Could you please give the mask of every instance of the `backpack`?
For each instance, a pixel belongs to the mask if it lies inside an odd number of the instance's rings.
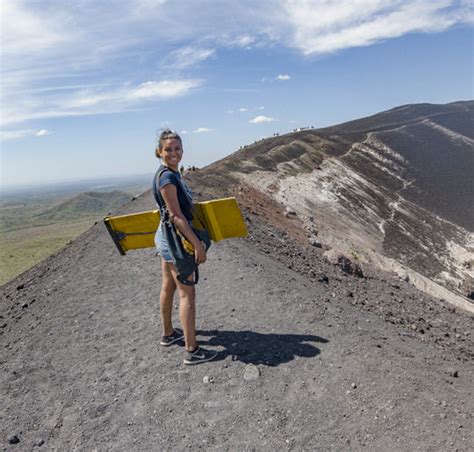
[[[166,240],[175,266],[178,273],[177,278],[182,284],[190,286],[197,284],[199,280],[198,264],[195,262],[194,249],[192,245],[176,227],[171,220],[166,204],[158,188],[156,183],[165,171],[171,171],[168,167],[157,171],[153,180],[153,193],[156,201],[159,207],[164,234]],[[193,231],[203,243],[205,249],[208,250],[211,243],[208,232],[204,229],[198,229],[192,226],[191,227]],[[191,208],[193,210],[192,202],[187,192],[184,187],[180,177],[177,177],[178,185],[178,189],[184,193],[185,197]],[[189,281],[188,277],[194,273],[194,281]]]

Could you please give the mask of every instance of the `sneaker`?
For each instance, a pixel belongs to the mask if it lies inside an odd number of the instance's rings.
[[[214,351],[207,350],[198,346],[193,352],[186,352],[186,355],[183,361],[185,365],[191,365],[198,364],[210,361],[216,357],[218,353]]]
[[[182,330],[178,329],[175,329],[171,335],[167,336],[162,336],[160,341],[160,345],[163,346],[169,346],[183,339],[184,336]]]

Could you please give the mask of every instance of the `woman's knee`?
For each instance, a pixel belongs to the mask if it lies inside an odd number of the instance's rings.
[[[188,286],[184,288],[180,287],[179,293],[180,303],[188,305],[193,308],[195,307],[195,292],[194,287],[190,287]]]
[[[164,293],[174,293],[176,289],[176,284],[171,269],[171,264],[163,260],[162,263],[162,281],[161,292]]]

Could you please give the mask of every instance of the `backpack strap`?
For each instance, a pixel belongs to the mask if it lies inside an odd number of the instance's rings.
[[[165,167],[160,170],[158,170],[154,177],[152,186],[155,199],[158,205],[160,210],[160,214],[164,215],[163,214],[166,209],[166,204],[158,187],[157,180],[159,181],[163,173],[167,171],[171,171],[169,168]],[[178,183],[178,186],[184,195],[192,211],[195,210],[191,199],[187,191],[184,187],[183,183],[180,176],[175,176]]]
[[[160,212],[161,215],[164,216],[164,210],[166,209],[166,205],[164,200],[157,185],[157,179],[158,181],[161,177],[161,176],[165,171],[169,171],[169,169],[165,167],[160,171],[159,169],[155,174],[153,181],[152,188],[154,197],[156,202],[157,202]]]

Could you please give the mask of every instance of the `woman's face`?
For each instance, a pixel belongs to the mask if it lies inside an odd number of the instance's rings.
[[[183,154],[182,145],[180,140],[175,138],[170,138],[165,140],[164,141],[163,148],[158,150],[158,154],[162,161],[164,165],[173,169],[177,170]]]

